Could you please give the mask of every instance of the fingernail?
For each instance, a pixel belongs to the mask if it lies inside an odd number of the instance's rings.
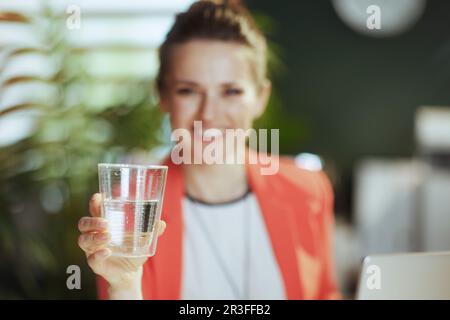
[[[91,198],[91,203],[94,204],[97,202],[100,195],[99,193],[95,193]]]
[[[107,233],[102,233],[101,235],[100,233],[99,239],[103,240],[107,240],[109,238],[109,234]]]
[[[99,220],[98,226],[101,228],[107,228],[108,222],[105,220],[101,220],[100,222]]]

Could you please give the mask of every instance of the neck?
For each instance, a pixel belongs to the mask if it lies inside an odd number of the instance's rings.
[[[248,189],[248,184],[244,165],[224,165],[184,165],[183,170],[185,182],[185,192],[195,199],[210,203],[218,203],[230,201],[240,197],[246,193]]]

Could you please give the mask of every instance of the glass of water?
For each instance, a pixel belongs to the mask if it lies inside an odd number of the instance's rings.
[[[111,241],[109,245],[113,255],[127,257],[149,257],[155,254],[157,239],[155,224],[160,219],[167,172],[167,166],[149,165],[111,164],[102,163],[98,164],[99,184],[102,201],[101,209],[102,215],[108,222],[108,230],[111,236]]]

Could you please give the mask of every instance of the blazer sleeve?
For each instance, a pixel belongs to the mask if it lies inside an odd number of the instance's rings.
[[[321,222],[322,234],[321,232],[322,244],[322,269],[319,299],[341,299],[341,295],[339,291],[335,270],[334,253],[334,226],[335,228],[334,219],[334,199],[332,186],[328,178],[324,172],[319,172],[319,178],[320,188],[322,192]]]
[[[107,281],[102,277],[100,276],[96,276],[97,295],[97,299],[102,300],[107,300],[109,299],[108,290],[109,285]]]

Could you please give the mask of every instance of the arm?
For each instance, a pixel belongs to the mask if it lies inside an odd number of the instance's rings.
[[[143,300],[142,291],[142,266],[134,277],[128,283],[116,284],[109,284],[102,276],[97,276],[96,280],[97,284],[97,298],[100,300]]]
[[[322,211],[321,215],[322,221],[321,220],[322,238],[322,260],[323,266],[322,270],[320,291],[319,295],[319,299],[340,299],[341,295],[338,287],[335,270],[334,255],[334,208],[333,210],[334,200],[332,187],[325,173],[319,172],[320,177],[319,177],[322,193]]]

